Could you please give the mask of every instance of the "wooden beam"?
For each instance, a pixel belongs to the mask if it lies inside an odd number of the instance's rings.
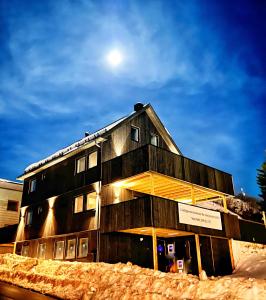
[[[232,269],[233,271],[235,268],[235,263],[233,250],[232,243],[233,239],[231,238],[232,239],[228,239],[229,250],[230,254]]]
[[[153,256],[154,270],[158,270],[158,261],[157,246],[157,241],[156,232],[155,228],[152,228],[152,235],[153,251]]]
[[[192,205],[196,205],[196,201],[195,196],[194,186],[192,184],[191,186],[191,193]]]
[[[196,250],[197,255],[198,269],[199,275],[202,271],[201,255],[200,248],[199,235],[197,234],[195,234],[195,238]]]
[[[226,198],[225,196],[222,196],[222,198],[224,210],[225,213],[228,213],[227,205]]]
[[[13,249],[13,254],[16,254],[16,242],[14,242]]]
[[[263,218],[262,216],[262,218],[264,222],[265,227],[266,229],[266,218],[265,211],[262,211]]]

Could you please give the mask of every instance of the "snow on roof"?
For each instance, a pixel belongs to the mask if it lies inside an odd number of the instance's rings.
[[[30,165],[25,169],[24,174],[29,172],[34,169],[38,168],[47,163],[59,157],[61,157],[74,151],[88,143],[92,141],[106,133],[126,119],[130,117],[134,112],[116,121],[97,131],[91,134],[72,144],[71,145],[59,150],[51,155],[41,160]]]
[[[14,181],[8,180],[1,178],[0,177],[0,182],[2,182],[16,184],[22,185],[22,183]]]

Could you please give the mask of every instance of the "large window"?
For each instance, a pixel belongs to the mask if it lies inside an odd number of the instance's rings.
[[[96,207],[96,202],[97,196],[96,192],[93,192],[86,195],[86,210],[95,209]]]
[[[92,168],[96,166],[97,166],[97,151],[90,153],[88,159],[88,168]]]
[[[29,181],[29,192],[33,192],[36,191],[36,179],[33,179]]]
[[[63,259],[64,257],[64,241],[57,241],[56,243],[55,241],[55,245],[54,258],[57,259]]]
[[[25,224],[27,225],[31,225],[32,223],[33,216],[33,212],[31,209],[27,211]]]
[[[88,238],[80,238],[79,241],[79,247],[78,256],[81,257],[86,257],[88,254]]]
[[[74,209],[74,213],[78,213],[83,211],[83,195],[81,195],[76,197],[75,196]]]
[[[139,142],[140,138],[139,136],[140,134],[140,129],[138,127],[132,126],[131,127],[131,140],[137,142]]]
[[[159,139],[158,135],[152,134],[151,137],[151,144],[155,146],[158,146],[159,144]]]
[[[75,258],[76,254],[76,239],[71,239],[67,241],[67,252],[66,257],[67,259],[71,259]]]
[[[38,249],[38,258],[43,259],[45,259],[46,247],[46,243],[40,243]]]
[[[7,206],[7,210],[12,211],[13,211],[17,212],[19,207],[19,202],[14,200],[8,200]]]
[[[29,256],[29,245],[24,245],[23,244],[22,249],[21,255],[24,256]]]
[[[79,173],[85,171],[86,161],[86,157],[84,156],[76,160],[76,173]]]

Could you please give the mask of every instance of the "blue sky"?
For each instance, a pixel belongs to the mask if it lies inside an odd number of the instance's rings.
[[[256,182],[256,170],[265,159],[266,140],[265,136],[266,62],[266,2],[262,0],[240,1],[192,1],[122,1],[56,0],[50,1],[0,0],[0,177],[14,179],[21,174],[26,166],[83,137],[85,131],[92,132],[132,111],[134,102],[151,103],[172,135],[184,155],[228,172],[234,176],[236,192],[242,187],[248,193],[255,196],[259,193]],[[113,49],[119,49],[123,56],[123,63],[116,68],[111,68],[106,61],[106,55]]]

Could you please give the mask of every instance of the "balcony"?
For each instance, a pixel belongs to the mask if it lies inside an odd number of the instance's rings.
[[[140,192],[174,200],[195,204],[199,201],[221,200],[225,201],[226,196],[234,194],[232,176],[229,174],[211,167],[163,149],[150,145],[146,145],[140,148],[103,163],[103,184],[108,184],[113,183],[120,187],[134,190]]]

